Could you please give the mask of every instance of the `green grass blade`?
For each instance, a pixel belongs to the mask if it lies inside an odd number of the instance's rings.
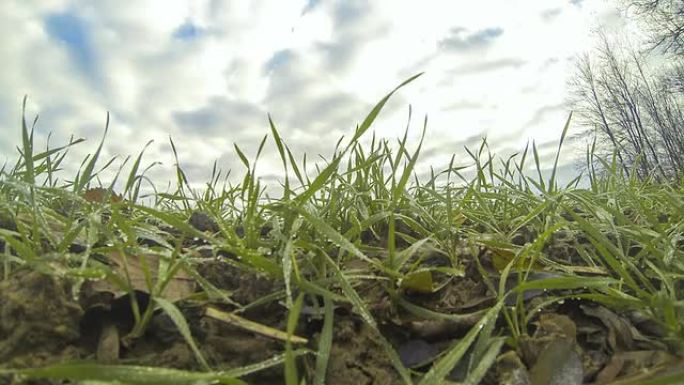
[[[240,159],[247,169],[250,169],[250,164],[247,158],[243,152],[240,149],[238,145],[234,143],[234,148],[236,152]]]
[[[332,298],[326,296],[323,298],[324,304],[324,323],[320,334],[318,350],[316,358],[316,363],[314,377],[314,385],[325,385],[326,372],[333,340],[334,308]]]
[[[22,153],[24,160],[25,169],[24,180],[28,185],[34,185],[35,181],[33,151],[33,130],[29,133],[26,123],[25,114],[27,96],[24,96],[22,104],[22,143],[23,149]]]
[[[419,143],[414,153],[411,157],[407,166],[403,171],[399,182],[396,186],[392,193],[392,203],[396,204],[402,195],[407,184],[410,176],[415,166],[418,156],[420,152],[426,131],[427,121],[427,115],[425,118],[423,129]]]
[[[79,182],[74,186],[76,192],[82,191],[85,186],[93,179],[95,175],[93,173],[96,163],[98,159],[106,137],[108,131],[110,120],[110,116],[109,112],[107,112],[105,128],[104,133],[100,142],[95,152],[86,165],[85,169],[83,171],[80,176]]]
[[[240,377],[270,368],[281,365],[285,362],[285,353],[279,354],[263,361],[238,368],[234,368],[226,369],[223,373],[227,376]],[[312,352],[308,349],[297,349],[292,352],[292,355],[296,358]]]
[[[350,241],[330,226],[327,222],[316,215],[303,208],[295,207],[298,213],[308,221],[315,228],[322,234],[326,236],[331,241],[340,247],[356,257],[367,262],[391,276],[397,276],[398,274],[392,270],[387,268],[377,260],[369,258]]]
[[[299,383],[296,362],[292,345],[291,338],[295,333],[296,328],[298,324],[303,304],[304,293],[300,293],[295,301],[293,306],[289,309],[287,324],[287,336],[285,358],[285,375],[286,385],[298,385]]]
[[[197,360],[203,368],[205,370],[209,371],[210,369],[209,365],[196,344],[186,320],[178,308],[171,302],[163,298],[158,297],[154,297],[154,300],[169,317],[173,322],[178,330],[192,350]]]
[[[377,323],[370,312],[368,308],[335,261],[333,261],[327,253],[323,252],[324,259],[336,277],[341,288],[345,295],[353,305],[356,312],[358,312],[369,327],[375,332],[378,342],[380,342],[392,364],[399,373],[405,384],[409,385],[413,384],[410,374],[401,361],[397,353],[392,346],[379,331]]]
[[[228,385],[246,385],[246,383],[222,372],[192,372],[174,369],[127,365],[108,365],[85,362],[78,362],[74,363],[62,363],[39,368],[19,369],[0,369],[0,374],[14,374],[31,378],[54,379],[58,380],[65,379],[76,381],[103,381],[136,385],[192,385],[200,383],[217,382]]]
[[[537,173],[539,178],[537,187],[539,188],[541,192],[546,193],[547,191],[546,185],[542,174],[542,168],[541,170],[540,160],[537,148],[536,143],[534,140],[532,149],[536,168]]]
[[[570,112],[561,135],[553,167],[552,172],[549,183],[549,189],[556,191],[555,190],[557,189],[556,184],[556,178],[557,168],[563,143],[570,125],[571,120],[572,116],[572,112]]]
[[[268,115],[269,124],[273,137],[283,165],[285,177],[284,186],[284,192],[283,200],[289,200],[290,190],[288,170],[287,161],[287,157],[285,153],[284,144],[280,136],[270,115]]]
[[[17,233],[12,231],[0,228],[0,236],[6,243],[12,247],[23,260],[28,261],[34,261],[38,259],[38,256],[34,250],[31,245],[21,241],[15,237]]]
[[[414,80],[424,74],[420,73],[413,76],[403,82],[379,101],[376,105],[366,117],[362,123],[357,129],[349,145],[350,145],[358,141],[358,140],[370,127],[384,106],[393,94],[401,88]]]
[[[444,379],[464,355],[470,346],[475,340],[486,323],[497,317],[503,304],[502,300],[498,302],[490,308],[476,325],[472,327],[468,333],[452,347],[450,348],[444,356],[437,361],[420,382],[419,385],[430,385],[443,383]]]
[[[496,360],[505,342],[505,338],[500,337],[490,340],[483,355],[477,361],[475,366],[469,373],[467,378],[463,381],[463,385],[478,385],[487,373]]]
[[[153,142],[153,140],[149,140],[145,145],[139,154],[130,170],[129,175],[123,190],[123,194],[129,194],[129,198],[133,198],[129,193],[131,190],[136,179],[138,170],[141,162],[142,157],[145,151]],[[134,198],[132,201],[135,202]]]

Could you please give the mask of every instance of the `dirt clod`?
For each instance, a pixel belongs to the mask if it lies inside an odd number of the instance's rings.
[[[20,360],[23,353],[35,355],[40,352],[60,352],[67,346],[77,341],[80,335],[79,324],[83,312],[80,306],[70,296],[70,284],[66,281],[55,276],[46,275],[36,271],[18,271],[5,281],[0,282],[0,362]]]

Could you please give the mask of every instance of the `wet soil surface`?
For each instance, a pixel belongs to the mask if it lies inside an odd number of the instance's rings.
[[[0,363],[7,368],[35,367],[72,360],[84,360],[196,370],[203,370],[194,353],[165,313],[155,313],[145,331],[134,338],[125,339],[134,327],[130,296],[89,290],[87,285],[76,286],[75,279],[61,278],[53,272],[19,268],[0,284]],[[586,300],[568,299],[547,306],[533,317],[518,346],[503,344],[496,361],[482,379],[483,384],[556,384],[608,383],[616,379],[637,376],[645,370],[668,369],[683,362],[665,341],[665,331],[644,314],[614,310]],[[387,293],[391,291],[380,281],[370,281],[355,288],[367,303],[378,324],[379,331],[394,347],[404,365],[419,375],[429,370],[433,361],[462,338],[496,300],[494,288],[498,288],[496,261],[503,252],[475,246],[461,256],[463,276],[448,277],[434,293],[405,289],[400,293],[405,300],[430,310],[448,314],[463,314],[461,318],[440,320],[423,318],[403,310]],[[348,304],[336,303],[333,340],[325,383],[338,385],[375,384],[400,384],[401,379],[392,365],[376,334]],[[241,367],[267,360],[284,352],[284,342],[211,317],[204,312],[209,301],[178,300],[177,304],[187,321],[196,343],[212,369],[227,369]],[[280,331],[286,329],[287,310],[281,300],[254,303],[266,296],[285,290],[283,283],[237,266],[231,255],[224,254],[218,259],[214,251],[211,258],[198,259],[197,272],[213,286],[230,294],[230,300],[243,305],[253,304],[239,316]],[[295,334],[307,339],[306,347],[316,351],[323,322],[316,306],[307,303]],[[250,384],[278,384],[283,382],[283,367],[277,365],[242,377]],[[565,263],[577,258],[572,249],[573,239],[562,233],[547,249]],[[471,348],[447,378],[453,381],[463,380],[477,359]],[[529,291],[522,296],[529,309],[553,295],[570,295],[566,292]],[[300,373],[308,377],[314,376],[315,355],[305,355],[300,361]],[[143,311],[149,304],[149,294],[135,292],[135,302]],[[493,335],[508,335],[507,323],[500,316]],[[217,230],[196,216],[190,223],[207,231]],[[235,307],[214,302],[212,306],[230,312]],[[19,383],[11,377],[0,378],[0,384]],[[109,327],[117,332],[110,341],[105,334]],[[550,273],[540,273],[539,279],[548,278]],[[45,381],[32,383],[64,383]]]

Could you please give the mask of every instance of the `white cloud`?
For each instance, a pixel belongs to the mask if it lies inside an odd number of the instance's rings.
[[[93,2],[65,1],[0,2],[0,56],[4,58],[0,79],[0,156],[12,160],[19,137],[20,102],[24,94],[30,95],[29,115],[40,113],[38,142],[51,130],[64,141],[71,134],[88,139],[88,145],[74,148],[72,170],[88,152],[92,151],[102,133],[106,111],[111,111],[112,121],[104,155],[136,154],[150,138],[157,142],[148,151],[147,161],[162,160],[169,168],[173,163],[167,136],[174,137],[183,165],[197,171],[188,175],[196,182],[203,182],[215,159],[242,172],[231,144],[236,142],[251,155],[268,128],[266,113],[271,113],[280,131],[296,153],[307,151],[311,160],[330,153],[339,135],[349,135],[376,101],[397,84],[419,71],[428,73],[396,95],[374,127],[379,135],[394,138],[403,134],[409,102],[414,109],[413,139],[419,136],[424,113],[430,115],[426,146],[434,156],[446,159],[476,138],[486,135],[494,149],[521,148],[532,137],[542,144],[558,138],[568,112],[561,107],[566,95],[566,81],[575,53],[592,48],[591,29],[603,24],[621,24],[609,1],[575,2],[556,0],[493,0],[467,3],[436,1],[429,4],[407,1],[321,1],[310,7],[308,1],[190,1],[149,0],[126,3],[114,0]],[[45,25],[50,15],[67,16],[82,26],[94,72],[89,75],[71,43]],[[262,166],[263,174],[278,174],[280,165],[269,150]],[[173,174],[157,172],[162,184]]]

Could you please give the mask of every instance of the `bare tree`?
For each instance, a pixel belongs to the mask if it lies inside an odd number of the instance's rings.
[[[626,4],[628,9],[634,9],[636,14],[652,37],[652,48],[660,48],[666,53],[670,53],[679,56],[684,55],[684,1],[680,0],[622,0]]]
[[[591,55],[586,55],[579,59],[576,75],[571,83],[574,109],[578,112],[581,120],[589,129],[586,134],[595,135],[602,151],[614,152],[623,172],[641,178],[654,177],[659,180],[672,178],[684,172],[684,94],[677,91],[676,85],[668,81],[668,77],[651,68],[646,56],[634,50],[618,48],[601,34],[601,46]]]

